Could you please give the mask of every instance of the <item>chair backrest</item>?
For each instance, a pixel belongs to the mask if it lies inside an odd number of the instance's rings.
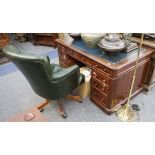
[[[6,56],[7,57],[11,59],[24,75],[26,77],[30,84],[33,90],[40,96],[45,97],[43,98],[48,98],[49,94],[50,87],[50,81],[52,78],[52,71],[50,65],[49,59],[50,58],[39,55],[27,54],[22,53],[22,52],[12,45],[7,45],[7,46],[3,48],[3,51]]]

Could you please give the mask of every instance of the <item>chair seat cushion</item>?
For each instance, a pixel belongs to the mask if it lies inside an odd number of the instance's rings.
[[[53,74],[53,78],[54,80],[58,80],[58,79],[62,78],[62,76],[66,75],[72,71],[70,70],[74,71],[76,67],[75,65],[68,68],[63,68],[59,65],[55,64],[51,64],[51,66]],[[78,83],[79,87],[83,82],[84,84],[85,78],[86,77],[82,74],[80,74]]]
[[[77,71],[78,67],[77,65],[74,65],[67,68],[63,68],[60,66],[56,64],[51,64],[52,74],[53,77],[52,80],[57,81],[57,80],[61,80],[61,79],[70,75],[74,72]]]

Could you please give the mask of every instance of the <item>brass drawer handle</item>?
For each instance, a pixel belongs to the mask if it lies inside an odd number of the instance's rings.
[[[104,102],[104,98],[102,98],[101,101]]]
[[[83,56],[82,59],[84,62],[86,60]]]
[[[106,72],[107,72],[107,69],[104,68],[103,71]]]
[[[94,72],[93,71],[93,76],[96,77],[97,77],[96,73]]]
[[[66,55],[63,55],[63,59],[65,60],[66,59]]]
[[[106,86],[105,82],[101,85],[103,85],[104,88]]]

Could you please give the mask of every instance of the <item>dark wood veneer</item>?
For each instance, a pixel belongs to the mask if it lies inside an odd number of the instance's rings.
[[[97,57],[93,55],[87,53],[72,46],[66,45],[62,40],[58,39],[56,41],[58,46],[58,50],[60,65],[64,67],[66,67],[70,66],[74,64],[82,64],[87,66],[91,68],[92,70],[91,90],[91,94],[90,99],[98,106],[104,111],[108,114],[110,114],[116,110],[123,104],[127,101],[127,99],[133,75],[134,67],[136,59],[136,55],[133,57],[128,58],[116,64],[112,64],[103,59]],[[150,48],[146,48],[145,52],[141,53],[138,65],[136,78],[132,95],[132,97],[136,95],[143,89],[143,85],[145,78],[146,72],[149,66],[151,55],[153,54],[154,50]]]

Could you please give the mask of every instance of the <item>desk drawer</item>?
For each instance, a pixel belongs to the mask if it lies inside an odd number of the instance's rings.
[[[111,70],[103,65],[96,62],[95,63],[94,65],[95,69],[96,69],[100,71],[101,72],[102,72],[108,76],[112,75],[111,74]]]
[[[112,80],[100,73],[95,70],[95,71],[92,72],[92,77],[98,80],[102,83],[105,83],[105,86],[108,87],[110,86]]]
[[[92,86],[96,88],[102,92],[106,95],[108,95],[109,91],[109,87],[107,87],[105,83],[100,82],[94,78],[92,80]]]
[[[102,72],[108,76],[112,75],[111,74],[111,70],[103,65],[85,56],[79,53],[69,49],[67,50],[67,54],[71,56],[71,57],[75,57],[74,58],[79,60],[85,64],[91,67],[92,68],[94,68]]]
[[[67,52],[67,54],[76,59],[81,59],[81,54],[70,49],[68,49]]]
[[[99,102],[99,103],[105,106],[106,106],[107,102],[107,96],[102,93],[94,87],[92,87],[92,96],[90,96]]]
[[[110,76],[111,73],[109,69],[101,64],[100,64],[94,60],[91,59],[86,57],[87,56],[81,56],[81,60],[88,65],[97,70],[101,72],[104,72],[102,73],[108,76]]]

